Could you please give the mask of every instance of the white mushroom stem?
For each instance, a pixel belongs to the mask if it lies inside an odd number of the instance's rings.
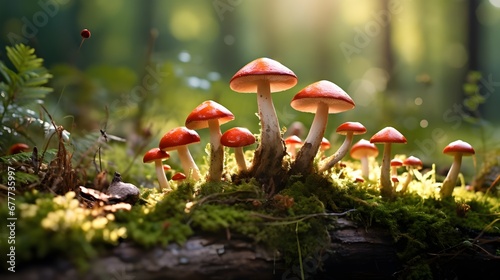
[[[321,161],[320,165],[319,172],[322,172],[327,170],[331,168],[346,155],[352,142],[353,136],[353,132],[347,132],[346,137],[343,143],[336,152],[332,155]]]
[[[296,144],[289,144],[291,145],[287,145],[287,150],[290,155],[290,156],[293,160],[296,156]]]
[[[367,179],[369,178],[369,164],[368,157],[366,156],[364,156],[360,158],[361,165],[362,169],[362,176]]]
[[[292,168],[296,171],[293,173],[308,172],[312,169],[312,164],[317,153],[326,128],[328,117],[328,112],[329,108],[327,104],[323,103],[319,103],[317,108],[315,116],[307,137],[303,145],[299,151],[293,167]]]
[[[408,169],[406,178],[402,185],[401,193],[405,193],[406,192],[410,182],[412,181],[413,177],[413,167],[409,166],[408,165]]]
[[[442,184],[442,186],[440,192],[441,198],[444,198],[452,196],[453,191],[456,184],[457,178],[460,171],[462,158],[462,154],[461,153],[457,153],[454,157],[454,161],[445,179]]]
[[[277,117],[271,97],[270,86],[269,81],[259,81],[257,88],[257,100],[259,111],[259,115],[261,127],[260,138],[260,142],[255,152],[250,173],[254,177],[260,180],[264,180],[267,184],[270,178],[275,176],[282,171],[282,163],[285,152],[285,147],[282,139]]]
[[[393,193],[390,172],[391,150],[391,143],[384,143],[384,150],[382,162],[380,178],[381,188],[381,193],[382,197],[386,197],[387,198],[392,197],[392,191]]]
[[[177,149],[178,154],[181,162],[181,166],[183,167],[184,173],[188,175],[191,174],[193,180],[200,180],[201,177],[200,172],[191,155],[186,145],[183,146],[179,146]]]
[[[395,166],[391,166],[391,176],[393,177],[397,177],[398,173],[397,172],[397,168],[399,167]]]
[[[270,89],[270,85],[268,81],[262,81],[258,83],[257,94],[257,100],[261,125],[261,143],[260,147],[264,149],[279,149],[283,150],[281,142],[281,134],[278,120],[273,103]],[[276,150],[276,153],[282,153],[282,151]]]
[[[163,167],[162,160],[160,159],[158,159],[154,161],[155,163],[155,167],[156,173],[158,180],[160,188],[160,190],[167,190],[171,189],[166,177]]]
[[[243,147],[235,147],[235,157],[239,172],[248,170],[247,169],[246,161],[245,160],[244,156]]]
[[[222,176],[224,151],[220,143],[221,133],[219,123],[220,122],[216,119],[208,121],[209,128],[211,149],[210,154],[210,158],[209,175],[208,180],[214,182],[220,181]]]
[[[328,112],[329,108],[326,103],[319,103],[316,112],[314,119],[307,137],[304,143],[312,143],[312,148],[315,152],[314,157],[318,150],[323,136],[325,131],[328,119]]]

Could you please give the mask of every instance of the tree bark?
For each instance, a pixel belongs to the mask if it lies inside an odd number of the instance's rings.
[[[28,280],[47,279],[61,280],[72,279],[130,279],[257,279],[261,280],[272,279],[301,279],[301,270],[299,265],[286,267],[278,254],[248,240],[238,239],[228,240],[224,238],[194,236],[181,246],[174,244],[147,249],[141,248],[127,242],[120,244],[106,255],[92,261],[89,272],[79,272],[67,261],[59,261],[49,260],[42,264],[18,265],[15,273],[0,273],[0,279],[24,279]],[[344,218],[339,218],[334,229],[330,234],[332,243],[328,249],[303,259],[303,271],[305,279],[405,279],[407,264],[402,263],[398,256],[396,247],[388,230],[381,228],[363,228]],[[437,254],[433,258],[433,252],[429,252],[428,256],[432,260],[434,279],[496,279],[500,262],[500,258],[486,258],[485,251],[476,250],[472,247],[458,254],[450,252]],[[493,253],[500,247],[500,238],[496,236],[488,239],[482,248]]]

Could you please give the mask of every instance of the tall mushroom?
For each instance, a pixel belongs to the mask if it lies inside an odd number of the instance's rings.
[[[185,126],[189,129],[197,130],[198,129],[209,128],[210,138],[210,160],[208,181],[216,182],[221,180],[222,175],[224,151],[220,144],[221,132],[219,126],[234,119],[234,115],[225,107],[214,101],[208,100],[199,105],[190,113],[185,122]]]
[[[354,108],[355,104],[349,95],[337,85],[329,81],[321,80],[304,88],[296,94],[291,102],[291,107],[298,111],[304,112],[315,113],[315,116],[307,137],[303,145],[299,151],[295,161],[292,165],[291,170],[292,175],[301,173],[306,174],[311,173],[313,169],[313,160],[317,153],[325,131],[328,119],[328,114],[343,112]]]
[[[358,135],[366,133],[366,129],[361,123],[357,122],[346,122],[337,127],[336,132],[342,135],[347,135],[343,143],[335,153],[329,157],[328,157],[320,162],[319,172],[325,171],[331,168],[346,155],[352,142],[353,135]]]
[[[455,186],[457,178],[461,168],[462,156],[471,156],[475,154],[475,151],[472,146],[468,143],[461,140],[456,140],[445,147],[443,151],[444,154],[453,156],[454,160],[450,169],[443,183],[440,191],[440,195],[442,199],[449,197],[451,197]]]
[[[384,150],[381,169],[380,179],[381,189],[381,193],[382,197],[387,198],[391,198],[393,194],[393,190],[391,182],[390,170],[391,152],[391,145],[394,143],[402,143],[406,144],[407,140],[399,131],[392,127],[386,127],[381,130],[372,136],[370,140],[371,143],[384,143]]]
[[[170,156],[168,152],[160,150],[159,148],[153,148],[146,152],[146,153],[143,158],[143,163],[147,163],[154,162],[155,164],[155,168],[157,177],[159,184],[160,190],[169,190],[170,186],[167,180],[164,169],[162,163],[163,159],[168,159]]]
[[[410,156],[403,161],[403,165],[407,167],[407,176],[405,180],[402,185],[401,192],[401,193],[405,193],[407,190],[410,182],[412,181],[414,169],[421,169],[423,165],[422,161],[418,158],[413,156]]]
[[[239,172],[240,171],[247,171],[247,165],[244,156],[243,147],[248,146],[254,144],[256,140],[255,137],[248,129],[240,127],[235,127],[226,131],[221,137],[220,141],[223,146],[229,147],[233,147],[235,150],[235,157]]]
[[[249,93],[257,93],[257,100],[261,127],[259,147],[256,149],[250,173],[259,180],[267,184],[271,178],[278,174],[282,173],[282,161],[285,154],[285,149],[281,135],[280,127],[272,100],[271,93],[287,90],[296,85],[297,81],[296,75],[289,69],[277,61],[267,58],[258,58],[241,68],[232,78],[230,82],[230,88],[236,92]]]
[[[178,127],[171,130],[164,135],[161,139],[159,145],[159,149],[166,151],[177,150],[178,155],[185,174],[191,174],[193,180],[200,180],[201,177],[200,172],[191,155],[187,146],[187,145],[200,142],[200,138],[196,131],[189,129],[185,127]]]
[[[367,140],[361,139],[351,147],[350,156],[354,159],[358,159],[361,161],[362,169],[362,176],[367,179],[369,178],[369,163],[368,159],[371,157],[376,157],[379,153],[378,148]]]

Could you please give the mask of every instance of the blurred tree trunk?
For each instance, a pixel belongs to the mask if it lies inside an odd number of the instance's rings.
[[[471,70],[478,70],[479,68],[478,56],[479,50],[480,32],[481,32],[479,24],[476,13],[478,7],[481,0],[469,0],[468,3],[468,29],[467,36],[468,46],[469,68]]]
[[[392,31],[391,33],[393,15],[391,15],[391,18],[385,22],[382,26],[382,34],[381,32],[382,40],[382,49],[381,54],[382,52],[381,60],[382,58],[381,64],[383,69],[392,77],[393,71],[393,67],[394,61],[393,57],[392,40]],[[380,6],[382,10],[386,13],[390,15],[392,13],[389,9],[389,1],[385,0],[380,0]]]

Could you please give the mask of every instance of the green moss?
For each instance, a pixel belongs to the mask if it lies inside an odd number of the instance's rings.
[[[313,174],[307,177],[290,177],[286,187],[275,196],[268,197],[254,180],[237,184],[227,182],[205,183],[198,186],[188,181],[180,185],[167,195],[154,189],[142,189],[140,202],[128,211],[120,210],[110,216],[103,212],[81,208],[72,195],[55,197],[51,194],[36,192],[27,192],[17,197],[19,221],[16,229],[18,244],[18,261],[24,262],[56,256],[69,258],[84,268],[88,260],[96,256],[102,251],[125,239],[148,248],[159,244],[182,243],[195,233],[212,234],[229,238],[235,236],[249,238],[274,250],[290,265],[299,264],[299,255],[303,259],[313,257],[328,249],[330,242],[328,231],[335,227],[335,218],[327,214],[354,210],[345,216],[367,228],[374,227],[387,228],[391,233],[400,258],[406,265],[404,272],[411,279],[425,279],[431,272],[430,253],[438,254],[444,250],[462,246],[470,237],[471,232],[478,234],[482,231],[499,234],[500,230],[496,224],[486,227],[497,218],[498,200],[484,196],[465,196],[461,198],[442,200],[432,197],[424,198],[413,192],[398,196],[392,201],[384,201],[378,196],[377,186],[371,183],[355,183],[348,177],[339,178]],[[0,220],[7,217],[7,207],[0,208]]]

